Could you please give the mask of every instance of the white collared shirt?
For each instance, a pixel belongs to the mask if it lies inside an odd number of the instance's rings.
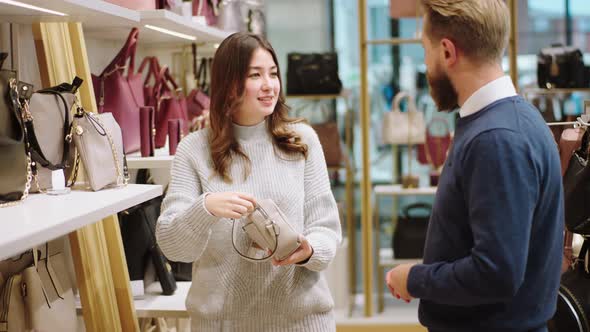
[[[515,88],[510,77],[508,76],[503,76],[488,83],[472,94],[465,102],[459,111],[460,117],[465,117],[473,114],[484,108],[494,102],[503,98],[512,97],[517,95]]]

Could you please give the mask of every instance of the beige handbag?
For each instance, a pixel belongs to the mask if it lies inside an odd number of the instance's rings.
[[[0,332],[17,332],[26,331],[49,332],[56,331],[73,332],[77,331],[77,322],[74,297],[71,285],[65,267],[65,260],[63,254],[63,240],[57,240],[48,243],[41,247],[32,249],[31,254],[26,254],[17,261],[10,262],[13,267],[33,256],[32,264],[20,272],[10,275],[7,270],[0,271],[0,281],[4,281],[4,276],[8,276],[3,285],[0,300]]]
[[[258,249],[251,244],[248,255],[242,254],[236,247],[232,230],[232,243],[236,251],[242,257],[250,261],[266,261],[274,257],[279,260],[283,260],[292,254],[301,244],[299,238],[300,234],[291,226],[283,213],[271,199],[265,199],[259,201],[254,211],[246,218],[245,223],[242,228],[249,238],[264,251],[269,253],[266,257],[260,258],[254,258],[253,254]],[[233,221],[234,228],[237,221]]]
[[[423,112],[417,111],[415,103],[412,97],[407,92],[403,91],[396,95],[392,103],[392,111],[385,114],[383,121],[382,131],[383,143],[399,145],[402,144],[421,144],[425,142],[426,130]],[[401,112],[400,104],[403,99],[407,99],[408,105],[408,112]]]
[[[123,153],[123,143],[121,130],[111,113],[107,112],[100,114],[95,114],[87,112],[79,108],[74,118],[71,133],[80,158],[84,165],[86,172],[88,182],[92,190],[97,191],[109,186],[119,186],[126,185],[128,180],[125,164],[125,157]],[[77,173],[78,166],[74,172]]]
[[[63,83],[57,86],[36,91],[31,97],[27,106],[33,119],[28,130],[32,147],[32,159],[37,163],[37,173],[35,177],[35,186],[31,187],[32,192],[44,191],[52,188],[52,170],[63,170],[66,181],[73,170],[74,150],[71,142],[66,139],[69,130],[72,116],[71,112],[76,100],[76,92],[82,84],[82,80],[76,76],[72,83]]]

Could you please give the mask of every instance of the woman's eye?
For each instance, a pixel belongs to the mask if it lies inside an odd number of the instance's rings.
[[[269,75],[271,75],[271,77],[277,77],[278,75],[278,73],[277,72],[273,72]]]
[[[261,75],[258,73],[253,73],[249,75],[249,77],[254,78],[254,77],[258,77]]]

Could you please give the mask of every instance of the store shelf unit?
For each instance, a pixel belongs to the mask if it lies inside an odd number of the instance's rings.
[[[190,18],[182,16],[168,10],[137,11],[99,0],[18,0],[23,4],[38,7],[57,12],[53,14],[28,8],[0,2],[0,21],[17,23],[58,22],[82,22],[85,33],[88,37],[107,40],[124,40],[130,28],[139,27],[141,31],[141,41],[145,44],[184,44],[194,41],[199,43],[208,42],[219,42],[228,36],[230,32],[194,22]],[[185,38],[147,28],[146,25],[186,35]]]
[[[162,194],[162,187],[158,185],[139,185],[131,184],[122,188],[107,189],[96,192],[73,190],[69,194],[55,196],[44,194],[32,194],[21,204],[14,206],[0,209],[0,220],[2,224],[2,232],[0,232],[0,260],[16,255],[34,246],[67,234],[86,225],[93,223],[118,212],[158,196]]]

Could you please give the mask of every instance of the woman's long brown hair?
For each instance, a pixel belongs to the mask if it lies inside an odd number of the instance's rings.
[[[214,170],[226,182],[231,183],[232,179],[229,173],[229,166],[234,157],[243,157],[250,163],[249,158],[242,150],[233,133],[232,122],[232,115],[237,112],[242,103],[246,80],[251,60],[256,49],[261,48],[267,50],[271,55],[277,67],[279,81],[282,87],[281,76],[276,54],[271,45],[264,39],[254,34],[238,32],[229,36],[221,43],[214,56],[211,73],[210,136],[210,147]],[[268,130],[272,136],[273,144],[280,150],[289,154],[300,154],[303,158],[307,158],[308,146],[301,141],[301,137],[286,125],[298,122],[302,120],[289,118],[288,113],[289,109],[285,102],[285,98],[282,89],[273,112],[267,119]],[[249,168],[245,174],[246,178],[250,172]]]

